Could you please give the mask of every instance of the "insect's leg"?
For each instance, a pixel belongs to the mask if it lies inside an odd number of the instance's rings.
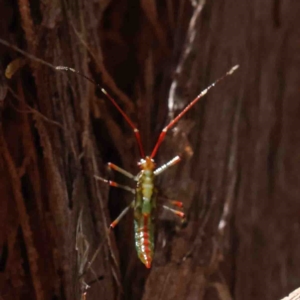
[[[160,174],[170,167],[180,162],[181,159],[179,155],[176,156],[169,161],[158,168],[154,171],[154,175],[156,176]]]
[[[162,195],[159,195],[158,197],[170,203],[170,204],[179,208],[183,208],[184,204],[183,206],[183,202],[176,200],[171,199]]]
[[[183,208],[183,203],[181,201],[173,200],[169,200],[169,201],[171,204],[180,208]]]
[[[162,206],[162,207],[167,210],[172,212],[173,213],[177,216],[178,216],[183,219],[185,219],[185,214],[181,211],[173,209],[165,205]]]
[[[170,203],[171,204],[174,206],[181,208],[183,208],[183,202],[175,200],[168,200]]]
[[[122,174],[127,177],[136,181],[136,176],[135,176],[129,172],[112,163],[108,162],[110,163],[107,164],[109,168],[114,170]]]
[[[160,145],[163,141],[165,137],[168,130],[184,116],[187,111],[188,111],[202,98],[207,94],[209,90],[213,88],[216,84],[220,82],[228,76],[233,74],[238,68],[239,66],[237,65],[233,67],[227,72],[227,73],[218,79],[213,83],[205,89],[192,101],[166,126],[165,127],[160,134],[158,139],[150,156],[150,158],[154,158],[157,152]]]
[[[126,214],[133,205],[134,203],[134,201],[132,201],[120,214],[110,225],[110,229],[111,228],[113,229],[120,221]]]
[[[113,181],[108,180],[104,178],[94,175],[95,179],[99,180],[113,187],[115,187],[120,188],[129,192],[133,194],[135,194],[135,190],[128,186],[123,185]]]

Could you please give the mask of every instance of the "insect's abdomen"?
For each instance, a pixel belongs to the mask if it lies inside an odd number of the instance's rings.
[[[135,244],[138,256],[143,263],[144,263],[147,268],[150,268],[152,263],[154,248],[154,226],[152,222],[151,216],[147,215],[142,215],[139,219],[134,221],[135,237]]]

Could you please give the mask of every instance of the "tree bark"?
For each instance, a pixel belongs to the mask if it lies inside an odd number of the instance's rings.
[[[153,1],[147,0],[97,1],[20,1],[2,4],[0,38],[27,52],[22,54],[11,47],[1,45],[0,128],[0,191],[0,299],[83,299],[86,292],[86,299],[233,299],[281,299],[300,286],[300,208],[299,109],[300,65],[298,43],[300,35],[300,4],[295,1],[260,0],[248,1],[195,1],[177,0]],[[240,65],[239,70],[216,86],[169,132],[157,155],[157,164],[160,165],[180,153],[185,153],[183,161],[160,176],[157,184],[161,194],[184,202],[188,222],[184,229],[170,212],[162,211],[156,219],[155,255],[152,268],[148,271],[138,259],[134,248],[132,212],[122,220],[113,233],[107,230],[108,225],[132,200],[132,196],[94,180],[96,175],[131,185],[121,175],[107,173],[106,162],[110,161],[136,175],[139,155],[133,132],[124,119],[97,87],[78,75],[55,71],[54,66],[69,66],[87,75],[109,91],[140,130],[146,153],[150,153],[164,125],[200,92],[236,64]],[[3,75],[8,64],[12,78],[6,80]]]

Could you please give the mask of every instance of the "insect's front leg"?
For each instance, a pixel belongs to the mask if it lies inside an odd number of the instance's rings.
[[[114,170],[133,180],[136,181],[137,181],[137,176],[134,175],[120,167],[114,164],[109,162],[108,164],[107,164],[109,168]]]
[[[155,176],[156,176],[162,173],[170,167],[173,166],[181,161],[181,159],[179,155],[176,156],[169,161],[158,168],[153,172]]]

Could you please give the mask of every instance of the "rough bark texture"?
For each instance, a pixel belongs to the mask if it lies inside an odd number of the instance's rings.
[[[162,212],[157,220],[155,258],[150,272],[138,261],[134,247],[132,213],[125,217],[113,234],[106,230],[108,225],[132,199],[126,192],[110,189],[103,183],[95,182],[94,175],[109,176],[104,163],[111,161],[133,173],[139,172],[136,164],[139,158],[134,136],[126,122],[94,85],[75,75],[57,72],[49,65],[28,58],[11,66],[16,72],[10,80],[3,78],[6,66],[22,54],[1,45],[0,130],[0,299],[80,299],[86,283],[92,286],[87,291],[86,299],[243,299],[281,299],[300,285],[300,166],[299,101],[300,65],[300,2],[277,0],[211,0],[207,1],[159,0],[82,1],[78,0],[34,1],[2,1],[0,13],[0,38],[53,65],[71,66],[93,78],[108,90],[140,128],[145,149],[150,152],[162,127],[204,88],[236,64],[240,65],[239,71],[221,83],[187,114],[162,145],[157,156],[158,165],[184,150],[193,151],[193,155],[162,175],[158,183],[161,191],[170,198],[178,198],[184,202],[188,218],[188,225],[182,230],[171,213]],[[126,179],[116,174],[113,179],[126,184]],[[96,250],[97,254],[90,269],[89,263]]]

